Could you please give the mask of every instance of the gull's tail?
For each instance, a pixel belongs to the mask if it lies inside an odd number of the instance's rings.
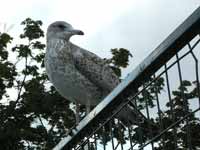
[[[133,105],[132,103],[127,105],[118,113],[117,118],[126,126],[135,125],[140,126],[145,125],[144,129],[145,128],[149,128],[156,127],[156,124],[146,117],[143,113],[138,110],[134,104]]]

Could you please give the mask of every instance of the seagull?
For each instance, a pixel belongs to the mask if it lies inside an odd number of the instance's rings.
[[[98,105],[102,101],[120,82],[118,77],[104,59],[101,58],[95,54],[70,42],[70,38],[74,35],[84,35],[83,31],[75,29],[69,23],[62,21],[57,21],[51,24],[50,24],[47,30],[47,47],[45,55],[45,63],[46,71],[50,81],[51,81],[56,89],[64,98],[77,104],[81,104],[86,106],[88,112],[90,111],[90,107]],[[131,107],[125,107],[118,115],[121,120],[125,121],[136,122],[137,118],[139,115],[138,111],[131,109]]]

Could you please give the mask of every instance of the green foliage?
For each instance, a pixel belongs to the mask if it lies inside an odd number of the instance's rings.
[[[198,93],[197,86],[196,82],[191,83],[190,81],[184,80],[181,85],[180,85],[176,91],[173,91],[173,96],[174,96],[171,102],[166,103],[166,105],[169,109],[164,112],[163,111],[163,116],[162,120],[164,125],[164,128],[166,128],[174,122],[171,121],[177,121],[181,119],[190,112],[191,114],[186,121],[186,119],[182,121],[181,122],[181,123],[176,125],[172,130],[169,130],[162,136],[160,141],[165,141],[159,143],[159,147],[156,148],[156,150],[162,150],[164,146],[164,142],[165,143],[165,147],[169,150],[173,149],[184,150],[189,148],[187,142],[188,144],[187,138],[188,134],[187,133],[187,128],[191,129],[190,130],[191,142],[192,149],[197,150],[200,148],[200,121],[195,115],[191,113],[192,111],[193,110],[188,109],[190,104],[189,105],[189,101],[193,101],[193,100],[198,98]],[[174,131],[175,133],[176,131],[177,137],[178,147],[175,147]],[[173,113],[169,110],[173,107]],[[189,88],[193,90],[188,91]],[[184,94],[183,92],[184,89]]]
[[[13,38],[9,36],[9,35],[5,33],[1,34],[0,32],[0,60],[3,61],[7,59],[8,57],[8,52],[6,50],[7,44],[10,43],[11,43],[12,39]]]
[[[144,89],[142,91],[140,95],[139,94],[137,98],[139,102],[138,105],[138,109],[143,109],[147,106],[151,107],[152,108],[156,105],[154,104],[157,98],[157,95],[160,94],[163,89],[164,85],[164,79],[161,77],[159,78],[154,82],[151,81],[155,78],[153,78],[152,77],[147,80],[149,81],[144,82],[143,86]],[[148,86],[148,88],[144,88],[146,86]]]
[[[39,21],[35,21],[29,18],[28,18],[22,22],[22,23],[20,24],[25,25],[24,32],[24,33],[20,35],[20,38],[28,38],[29,41],[31,41],[35,39],[37,39],[41,37],[44,37],[44,33],[41,29],[40,27],[42,24],[42,22],[38,20]]]
[[[0,34],[0,98],[2,101],[6,101],[6,104],[0,102],[0,142],[1,148],[5,149],[50,149],[61,140],[61,138],[65,136],[69,129],[75,125],[75,115],[70,106],[71,102],[65,99],[58,94],[54,87],[50,85],[44,69],[44,54],[45,44],[41,43],[40,38],[44,37],[44,33],[41,29],[42,21],[35,21],[29,18],[28,18],[21,23],[24,27],[24,32],[19,37],[24,40],[23,44],[18,44],[11,48],[11,51],[7,49],[7,45],[12,42],[12,37],[5,33]],[[121,74],[121,67],[123,68],[128,65],[128,57],[131,56],[128,50],[120,48],[122,49],[112,49],[113,58],[110,59],[113,68],[117,69],[119,77]],[[17,62],[12,62],[8,61],[8,57],[10,52],[15,53]],[[17,93],[16,98],[10,98],[11,93],[6,90],[11,89]],[[81,106],[81,114],[85,114],[85,107]],[[100,134],[99,136],[100,140],[102,137]],[[121,60],[118,63],[117,59]]]
[[[110,66],[118,77],[121,77],[121,68],[126,68],[128,66],[129,58],[130,57],[132,57],[132,55],[129,51],[129,50],[122,48],[118,48],[120,49],[114,48],[116,49],[111,49],[112,57],[111,59],[105,59],[110,65]]]
[[[12,39],[8,34],[4,33],[0,34],[0,100],[5,102],[0,104],[0,125],[1,123],[0,132],[0,148],[5,150],[16,149],[51,149],[66,133],[68,128],[71,128],[75,122],[74,114],[69,105],[70,103],[59,95],[52,86],[49,87],[48,79],[44,70],[44,53],[45,45],[40,42],[40,38],[44,36],[44,34],[40,27],[41,27],[42,23],[41,21],[35,21],[29,18],[22,22],[24,26],[24,32],[20,36],[21,39],[28,39],[27,43],[19,44],[13,47],[11,52],[7,48],[7,44],[11,43]],[[17,62],[12,62],[7,59],[10,52],[15,53]],[[10,98],[11,93],[6,90],[11,89],[17,93],[16,98]]]
[[[12,41],[12,37],[5,33],[0,34],[0,98],[1,100],[4,94],[5,96],[6,92],[6,88],[9,88],[13,86],[13,84],[15,77],[17,74],[15,68],[15,67],[12,63],[7,60],[8,58],[8,51],[6,49],[8,44]]]
[[[114,48],[116,49],[111,49],[111,54],[112,52],[113,56],[111,59],[112,62],[115,66],[120,67],[126,68],[128,65],[129,60],[129,56],[132,57],[132,55],[128,50],[123,48],[118,48],[120,49]]]

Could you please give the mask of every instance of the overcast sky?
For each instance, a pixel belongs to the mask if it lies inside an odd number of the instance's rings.
[[[0,0],[1,4],[0,13],[0,31],[2,31],[3,25],[5,22],[8,26],[13,25],[15,26],[8,32],[14,37],[20,33],[22,28],[20,26],[21,21],[28,17],[43,21],[43,29],[46,31],[47,26],[51,23],[58,20],[66,21],[74,26],[74,28],[81,29],[86,34],[83,36],[75,36],[71,39],[76,44],[89,50],[97,54],[102,57],[110,57],[109,49],[114,48],[125,48],[130,50],[134,57],[131,59],[130,66],[124,71],[123,76],[124,76],[131,71],[152,51],[179,25],[197,8],[200,6],[200,0],[97,0],[23,0]]]
[[[81,29],[86,34],[83,36],[75,36],[71,39],[76,44],[89,50],[97,54],[102,57],[110,57],[109,50],[112,48],[119,48],[121,47],[129,49],[134,56],[131,61],[131,64],[124,74],[129,72],[138,64],[161,42],[200,5],[200,0],[103,0],[99,1],[95,0],[17,0],[1,0],[0,19],[1,24],[5,23],[9,25],[15,24],[13,28],[10,32],[12,35],[16,35],[20,33],[20,22],[29,17],[33,19],[43,20],[43,29],[46,31],[47,26],[54,21],[61,20],[66,21],[74,26],[74,28]]]

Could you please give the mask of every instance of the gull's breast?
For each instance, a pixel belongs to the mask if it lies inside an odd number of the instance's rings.
[[[77,70],[73,63],[66,63],[62,58],[46,56],[45,61],[45,65],[48,77],[55,87],[60,94],[67,99],[71,101],[76,102],[87,105],[89,102],[90,104],[91,105],[95,105],[99,103],[103,97],[102,91],[92,83],[84,76]]]

